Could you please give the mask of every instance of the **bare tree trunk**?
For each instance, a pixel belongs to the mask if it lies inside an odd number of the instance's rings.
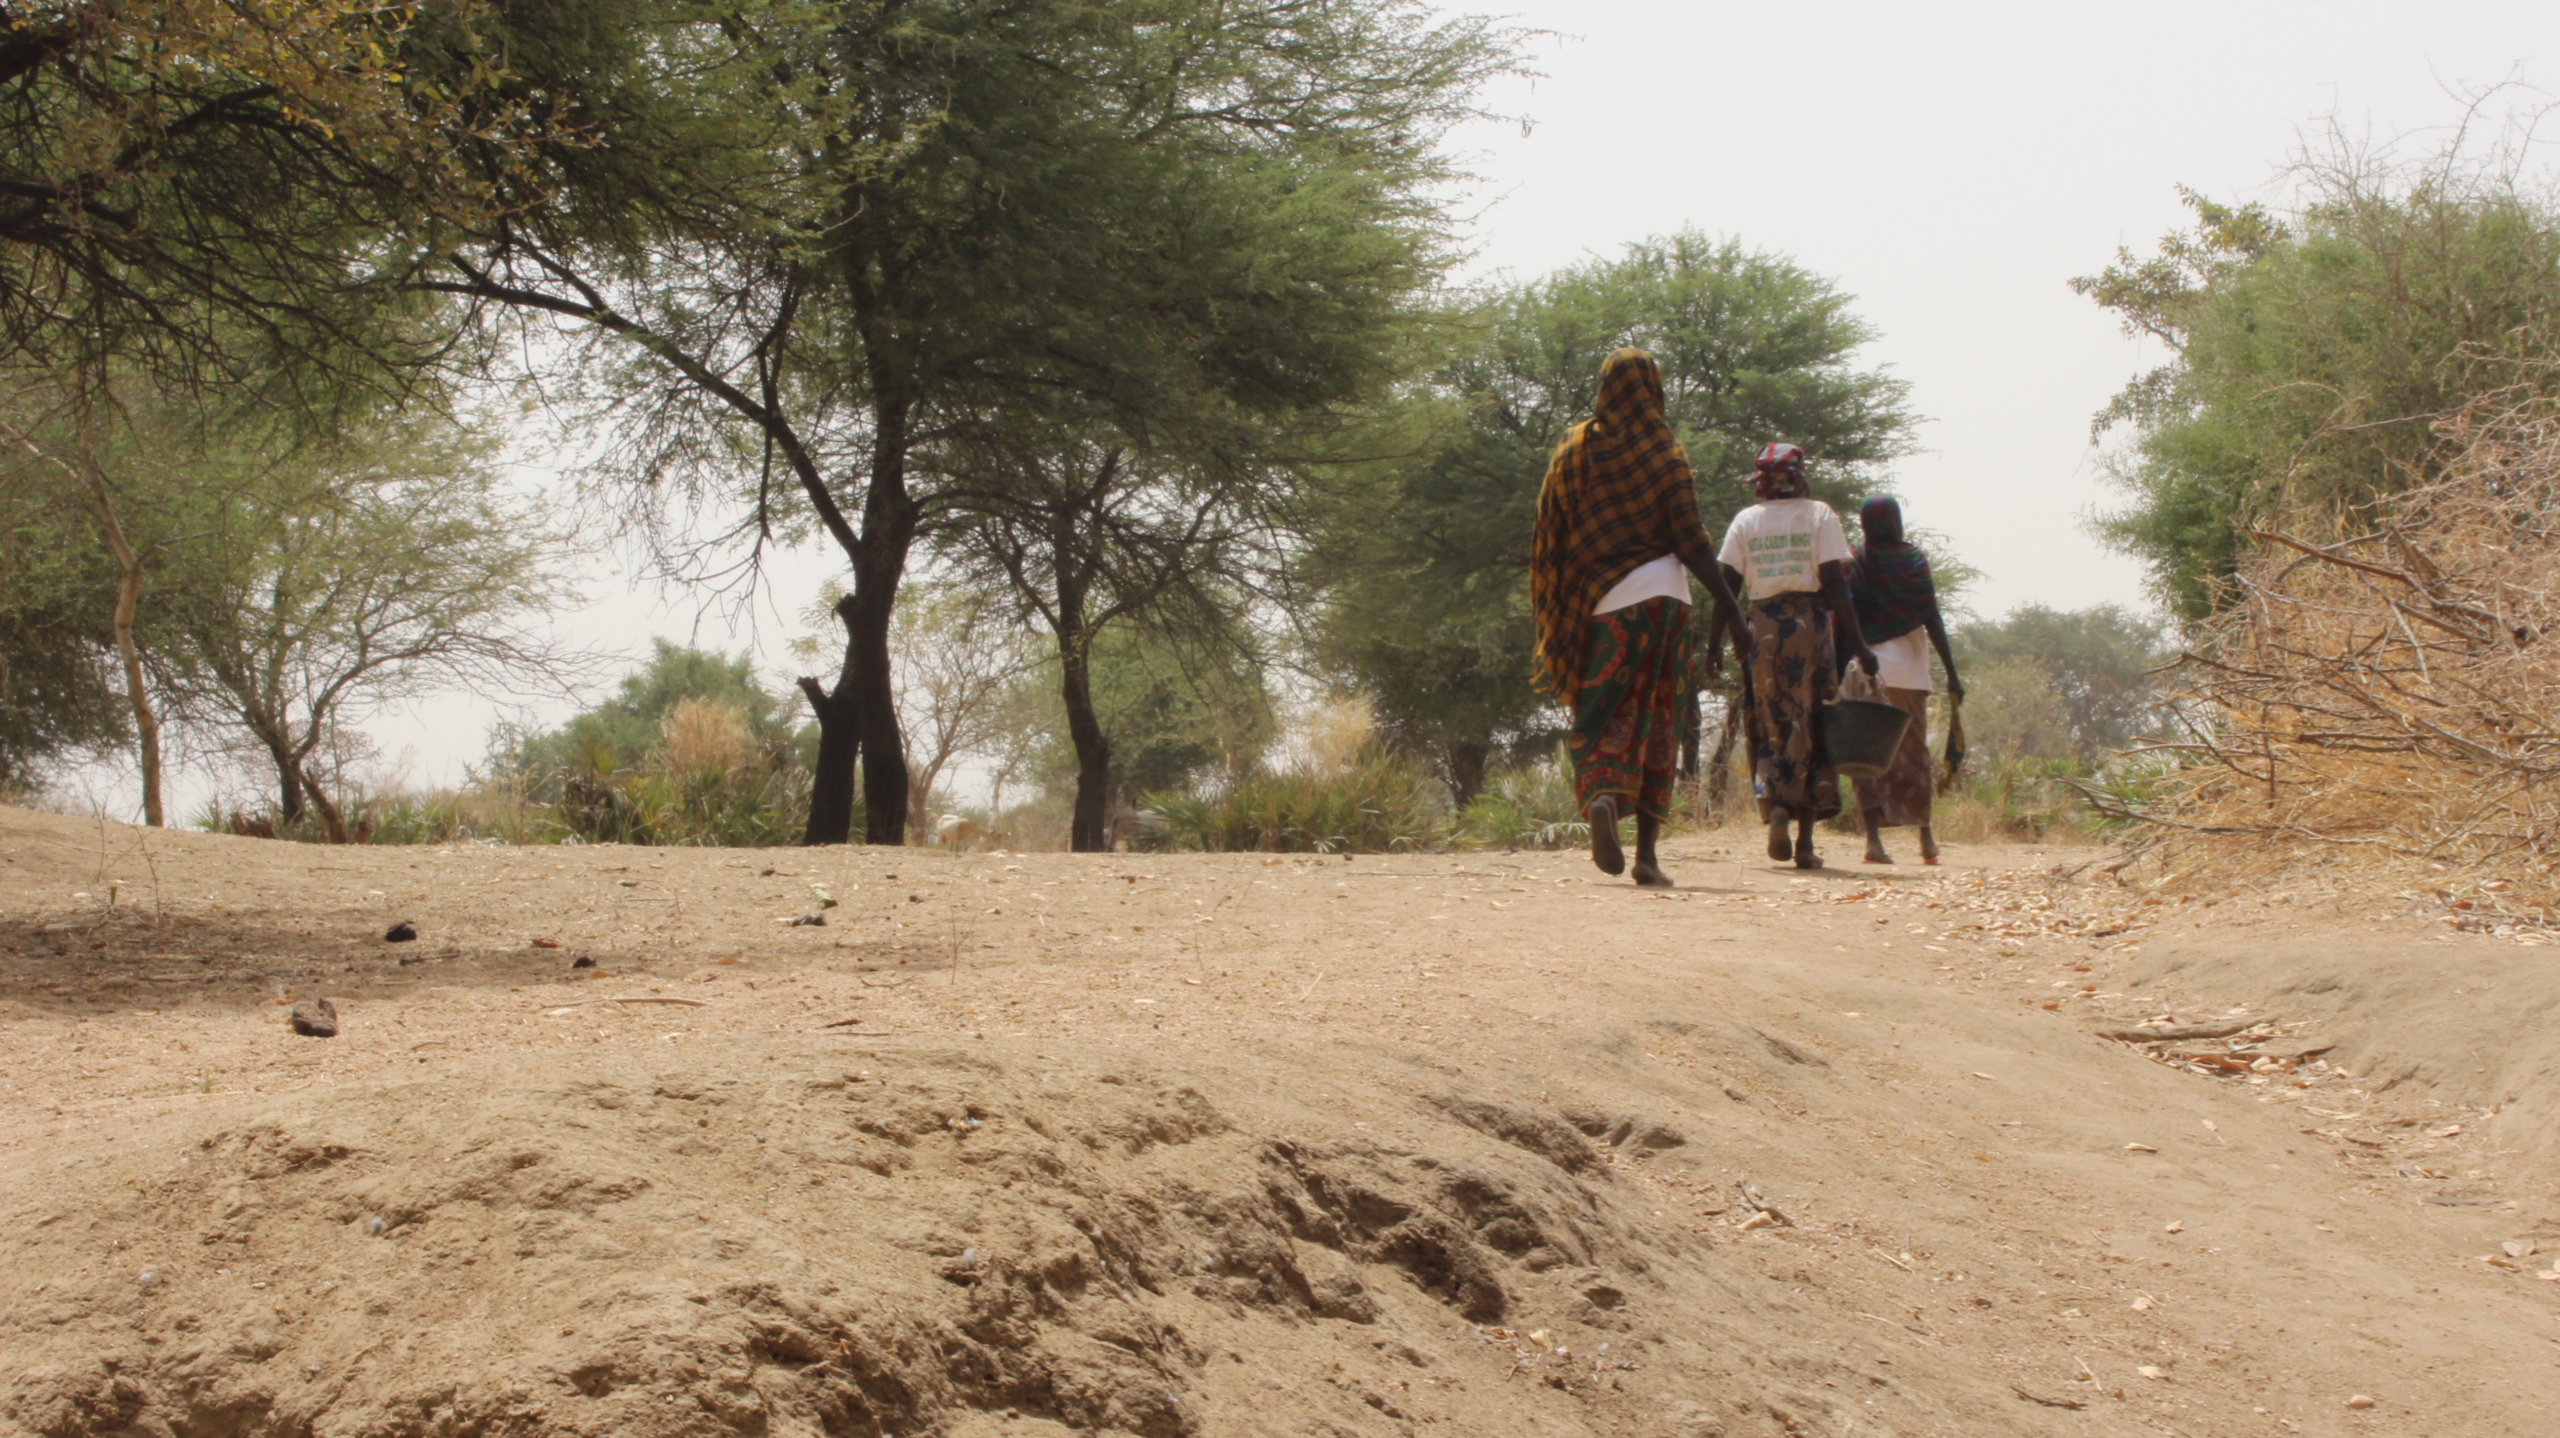
[[[122,571],[112,624],[128,687],[128,700],[134,712],[146,825],[165,828],[159,722],[145,685],[139,652],[133,632],[142,578],[140,559],[127,540],[89,446],[88,412],[84,393],[81,400],[83,455],[78,470],[55,455],[47,453],[13,425],[0,420],[0,429],[35,461],[52,465],[87,493],[99,518],[109,549]]]
[[[809,702],[820,732],[818,749],[813,768],[810,808],[803,839],[804,845],[840,844],[850,842],[854,791],[862,734],[860,718],[849,698],[853,684],[852,629],[852,600],[850,594],[839,600],[834,609],[848,631],[846,656],[832,694],[813,677],[802,677],[798,682]]]
[[[310,777],[306,766],[297,762],[295,774],[312,807],[320,814],[327,843],[341,845],[351,843],[350,832],[340,809],[328,796],[320,785]]]
[[[304,809],[300,777],[289,756],[281,752],[275,752],[273,758],[277,771],[278,797],[278,827],[299,821]]]
[[[905,840],[909,778],[899,731],[890,665],[889,632],[897,580],[891,577],[857,590],[854,614],[849,622],[848,671],[853,687],[849,697],[839,688],[838,698],[848,698],[862,735],[861,758],[866,844],[902,845]]]
[[[1445,759],[1454,807],[1462,809],[1481,791],[1490,759],[1490,744],[1471,740],[1452,743],[1447,748]]]
[[[1082,577],[1069,577],[1063,561],[1069,550],[1062,542],[1056,549],[1062,561],[1057,586],[1054,626],[1062,669],[1062,698],[1077,762],[1077,782],[1071,817],[1071,850],[1075,852],[1109,852],[1112,842],[1110,819],[1110,744],[1099,722],[1092,695],[1089,664],[1091,640],[1086,624],[1086,592]]]
[[[91,494],[111,551],[122,571],[113,620],[114,635],[125,675],[129,701],[135,720],[145,822],[149,827],[165,827],[162,788],[162,760],[159,723],[145,683],[144,670],[133,632],[143,577],[140,559],[128,542],[103,483],[91,465],[89,478]]]
[[[1108,852],[1111,846],[1109,820],[1110,744],[1099,723],[1094,706],[1086,657],[1080,642],[1070,646],[1062,633],[1063,699],[1077,762],[1077,781],[1071,821],[1071,849],[1076,852]]]

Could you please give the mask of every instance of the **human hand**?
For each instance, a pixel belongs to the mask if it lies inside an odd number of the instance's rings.
[[[1747,669],[1756,655],[1756,640],[1746,632],[1735,635],[1735,656],[1737,665]]]
[[[1956,700],[1960,701],[1966,696],[1965,686],[1954,676],[1950,674],[1947,684],[1948,693]]]

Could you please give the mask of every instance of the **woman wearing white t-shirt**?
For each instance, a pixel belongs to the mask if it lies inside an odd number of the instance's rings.
[[[1739,513],[1728,530],[1718,557],[1728,582],[1741,599],[1756,649],[1746,668],[1750,682],[1745,718],[1759,815],[1768,826],[1768,856],[1806,870],[1822,866],[1812,844],[1815,823],[1840,811],[1839,783],[1819,727],[1819,709],[1837,694],[1836,644],[1873,676],[1879,663],[1861,634],[1846,586],[1845,565],[1852,555],[1838,517],[1827,504],[1810,498],[1803,451],[1793,444],[1770,443],[1755,464],[1753,483],[1759,503]]]

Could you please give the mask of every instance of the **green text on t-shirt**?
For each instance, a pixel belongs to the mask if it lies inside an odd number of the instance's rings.
[[[1811,532],[1754,535],[1747,540],[1753,579],[1760,581],[1800,577],[1810,573],[1809,563],[1814,541]]]

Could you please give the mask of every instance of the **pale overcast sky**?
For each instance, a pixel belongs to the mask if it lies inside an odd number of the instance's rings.
[[[2453,93],[2553,77],[2560,13],[2548,4],[2364,3],[1709,4],[1587,0],[1520,6],[1522,22],[1564,35],[1535,48],[1545,79],[1505,88],[1495,107],[1529,115],[1533,128],[1482,127],[1467,134],[1498,199],[1479,225],[1481,263],[1525,277],[1685,224],[1785,254],[1842,285],[1882,336],[1868,353],[1911,382],[1925,448],[1895,472],[1910,522],[1938,532],[1986,576],[1972,603],[1988,616],[2031,601],[2063,607],[2143,600],[2138,569],[2085,534],[2083,515],[2115,502],[2092,464],[2088,419],[2125,380],[2162,357],[2122,337],[2111,317],[2067,289],[2068,278],[2098,271],[2121,244],[2144,250],[2185,220],[2176,185],[2219,199],[2284,199],[2280,166],[2332,116],[2353,132],[2432,145],[2463,110]],[[2533,107],[2542,96],[2518,91],[2492,105]]]
[[[2428,143],[2463,112],[2457,95],[2508,80],[2529,87],[2559,80],[2560,9],[2525,3],[2291,3],[1729,4],[1674,0],[1519,4],[1519,23],[1560,33],[1532,47],[1541,79],[1502,85],[1490,105],[1531,123],[1473,126],[1454,137],[1484,175],[1472,276],[1534,274],[1683,226],[1736,236],[1837,280],[1883,335],[1869,355],[1910,381],[1925,448],[1895,473],[1912,522],[1942,535],[1987,577],[1972,601],[1986,615],[2032,601],[2064,607],[2143,600],[2137,569],[2087,536],[2083,516],[2111,501],[2092,464],[2088,418],[2129,376],[2157,361],[2065,283],[2183,223],[2176,185],[2224,199],[2281,201],[2284,159],[2332,117],[2354,132]],[[634,594],[602,563],[585,585],[600,603],[561,622],[579,640],[639,653],[652,632],[734,650],[751,640],[679,595]],[[478,753],[503,697],[457,696],[371,726],[414,781],[445,782]],[[787,569],[782,612],[795,613],[831,566],[817,553]],[[792,623],[768,620],[752,641],[778,677]],[[2521,88],[2498,106],[2533,106],[2541,94]]]

